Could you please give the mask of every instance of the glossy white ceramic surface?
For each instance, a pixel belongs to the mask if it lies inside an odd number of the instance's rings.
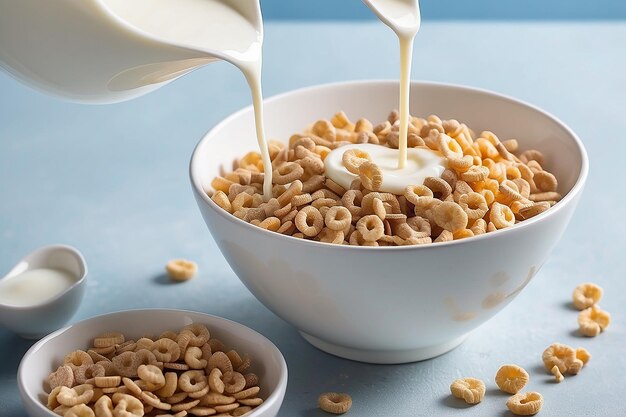
[[[226,319],[206,314],[181,310],[147,309],[123,311],[90,318],[67,327],[47,336],[37,343],[24,355],[18,370],[18,384],[21,396],[29,417],[53,417],[57,415],[45,407],[43,383],[48,374],[61,364],[65,355],[78,348],[87,348],[92,338],[106,331],[121,331],[129,338],[137,338],[145,334],[159,334],[167,330],[174,330],[193,323],[201,323],[208,327],[212,336],[221,339],[227,347],[231,347],[242,353],[249,353],[254,360],[252,369],[260,378],[260,396],[266,400],[249,417],[272,417],[276,416],[284,398],[288,376],[286,363],[282,355],[273,343],[255,331],[240,324]]]
[[[574,133],[557,119],[532,105],[488,91],[444,84],[413,82],[411,88],[411,113],[417,115],[437,114],[443,118],[457,118],[477,131],[491,130],[501,137],[518,139],[522,149],[536,148],[544,152],[550,169],[560,181],[559,190],[564,196],[561,202],[545,213],[511,228],[460,241],[419,246],[374,248],[332,245],[302,240],[273,233],[248,224],[220,209],[204,193],[213,177],[230,168],[233,160],[256,148],[252,110],[248,107],[230,116],[211,130],[198,145],[191,160],[190,173],[194,193],[202,215],[223,254],[240,279],[258,299],[279,316],[299,329],[308,341],[326,351],[347,358],[376,363],[398,363],[425,359],[444,353],[457,345],[474,329],[493,316],[513,299],[537,273],[566,228],[582,192],[588,171],[588,161],[583,145]],[[364,117],[374,121],[384,120],[397,103],[397,81],[360,81],[318,86],[286,93],[267,100],[265,106],[268,137],[284,141],[319,118],[330,118],[336,111],[343,110],[353,119]]]
[[[0,0],[0,66],[19,80],[35,89],[76,101],[98,103],[119,102],[143,95],[189,72],[217,59],[232,60],[232,56],[219,50],[219,45],[208,40],[203,47],[158,36],[130,24],[118,16],[105,0],[59,0],[52,2],[45,0]],[[258,1],[238,1],[233,6],[262,33],[261,11]]]
[[[38,249],[25,257],[15,265],[16,266],[1,279],[6,279],[20,274],[28,270],[40,268],[51,268],[65,270],[75,277],[75,282],[68,288],[62,292],[40,303],[27,306],[20,306],[0,304],[0,325],[26,338],[37,338],[56,330],[65,325],[77,310],[81,302],[86,288],[87,266],[82,254],[75,248],[64,245],[52,245]]]

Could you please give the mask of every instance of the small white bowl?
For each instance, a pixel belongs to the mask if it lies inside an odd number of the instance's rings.
[[[518,139],[521,149],[535,148],[545,153],[550,171],[556,175],[563,199],[548,211],[510,228],[458,241],[416,246],[392,247],[363,247],[327,244],[295,238],[268,231],[245,222],[221,209],[206,194],[213,177],[232,168],[232,161],[257,148],[252,111],[250,107],[231,115],[208,132],[195,149],[190,166],[192,187],[202,215],[221,251],[239,278],[258,299],[279,316],[294,325],[310,343],[327,352],[350,359],[379,363],[399,363],[427,359],[446,352],[460,344],[474,329],[492,317],[512,300],[531,280],[545,261],[567,227],[582,193],[588,172],[588,161],[584,146],[574,132],[553,116],[537,107],[500,94],[468,87],[426,82],[412,82],[411,87],[411,112],[417,115],[437,114],[445,119],[456,118],[476,131],[491,130],[501,137]],[[359,81],[317,86],[290,92],[268,99],[264,106],[267,137],[287,142],[290,136],[321,118],[328,119],[341,109],[352,119],[364,117],[374,121],[385,120],[390,110],[398,106],[398,83],[393,81]]]
[[[257,332],[238,323],[222,318],[206,314],[181,310],[155,309],[144,309],[123,311],[94,317],[69,326],[47,336],[31,347],[21,361],[17,376],[19,391],[29,417],[57,417],[55,413],[47,409],[45,405],[47,397],[44,390],[44,382],[49,374],[62,362],[65,355],[77,349],[85,349],[94,337],[106,331],[118,331],[123,333],[129,338],[136,338],[146,334],[159,334],[168,330],[176,331],[192,323],[198,323],[208,326],[212,336],[221,339],[226,346],[242,353],[249,353],[253,359],[253,370],[259,377],[261,390],[259,396],[264,399],[264,403],[253,411],[248,417],[275,417],[283,401],[286,389],[288,376],[287,366],[281,353],[273,343]]]
[[[79,308],[86,288],[87,266],[82,254],[75,248],[64,245],[49,245],[41,248],[24,257],[10,272],[1,279],[9,279],[30,269],[45,268],[54,268],[68,271],[75,278],[75,282],[61,293],[41,303],[27,306],[16,306],[0,304],[0,325],[25,338],[36,339],[41,337],[64,326]]]

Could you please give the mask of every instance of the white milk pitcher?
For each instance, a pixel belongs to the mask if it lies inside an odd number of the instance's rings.
[[[147,93],[195,69],[218,59],[226,60],[243,69],[255,65],[260,67],[263,30],[259,0],[0,0],[0,66],[24,83],[39,90],[76,101],[96,103],[112,103],[131,99]]]

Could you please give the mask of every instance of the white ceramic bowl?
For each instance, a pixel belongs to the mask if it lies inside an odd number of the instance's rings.
[[[223,254],[240,279],[258,299],[279,316],[297,327],[307,340],[320,349],[345,358],[378,363],[398,363],[427,359],[446,352],[461,343],[471,331],[493,316],[514,298],[538,271],[565,230],[581,195],[588,172],[588,161],[583,145],[574,133],[556,118],[532,105],[488,91],[445,84],[413,82],[411,88],[411,113],[418,115],[436,114],[444,118],[454,118],[464,122],[477,131],[490,130],[502,138],[518,138],[522,149],[537,148],[545,154],[551,170],[559,180],[559,191],[565,196],[558,204],[543,214],[510,228],[460,241],[408,247],[361,247],[333,245],[298,239],[263,230],[238,219],[219,208],[205,194],[212,178],[222,170],[229,170],[233,160],[257,148],[251,108],[246,108],[232,115],[216,126],[200,141],[191,159],[190,175],[194,193],[202,215]],[[360,81],[318,86],[290,92],[268,99],[265,103],[266,128],[269,136],[286,142],[291,135],[321,118],[330,118],[336,111],[343,110],[353,119],[365,117],[373,121],[384,120],[391,109],[397,107],[398,83],[390,81]]]
[[[253,369],[260,379],[260,396],[266,400],[249,417],[272,417],[276,416],[284,398],[288,376],[286,363],[278,348],[266,338],[255,331],[238,323],[223,318],[201,313],[179,310],[155,309],[123,311],[90,318],[60,330],[47,336],[31,347],[24,356],[19,366],[17,379],[21,397],[29,417],[57,417],[45,405],[44,382],[54,366],[60,364],[66,354],[79,348],[88,346],[92,338],[106,331],[120,331],[132,339],[145,334],[159,334],[167,330],[176,330],[192,323],[201,323],[208,327],[212,336],[221,339],[227,347],[231,347],[242,353],[249,353],[253,359]]]
[[[81,253],[75,248],[64,245],[50,245],[38,249],[20,260],[10,272],[1,279],[10,279],[30,269],[45,268],[53,268],[60,269],[70,272],[76,280],[72,285],[59,294],[43,302],[34,305],[24,306],[17,306],[0,304],[0,326],[3,326],[25,338],[36,339],[60,328],[66,324],[78,309],[85,293],[87,276],[87,265]]]

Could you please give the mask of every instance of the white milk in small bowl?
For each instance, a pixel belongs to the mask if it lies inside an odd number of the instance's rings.
[[[63,245],[53,245],[38,249],[20,260],[10,272],[0,279],[0,325],[26,338],[37,338],[60,328],[73,316],[79,306],[84,294],[87,274],[87,265],[81,253],[74,248]]]

